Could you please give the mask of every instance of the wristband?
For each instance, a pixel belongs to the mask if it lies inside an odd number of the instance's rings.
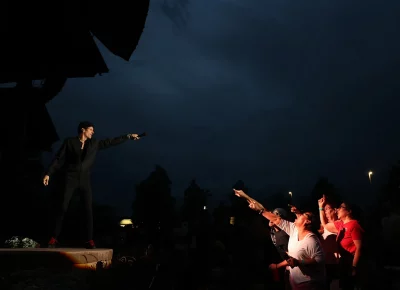
[[[324,211],[324,209],[323,208],[319,208],[320,211]]]
[[[264,211],[264,209],[263,209],[259,211],[259,213],[261,216]]]
[[[302,259],[301,258],[300,263],[303,267],[305,265],[305,261],[306,260]]]

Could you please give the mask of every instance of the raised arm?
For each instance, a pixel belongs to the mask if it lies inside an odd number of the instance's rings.
[[[250,197],[245,193],[244,194],[243,190],[239,190],[233,189],[234,192],[236,196],[244,198],[248,201],[249,205],[249,207],[255,211],[259,212],[258,213],[272,222],[276,225],[278,225],[280,221],[280,217],[266,210],[265,209],[263,205],[258,202],[254,199]]]
[[[324,207],[326,202],[326,198],[324,194],[322,198],[318,200],[319,211],[320,221],[323,227],[328,231],[332,233],[338,233],[338,231],[334,224],[334,223],[330,222],[332,223],[327,222],[326,216],[324,211]]]
[[[297,207],[290,205],[289,204],[291,212],[295,214],[296,215],[296,219],[297,218],[302,214],[300,210],[298,209],[297,208]]]
[[[98,141],[98,149],[101,150],[109,148],[123,143],[127,141],[128,140],[137,140],[141,138],[137,136],[139,135],[137,134],[126,134],[128,135],[123,135],[118,137],[105,139],[103,140]]]

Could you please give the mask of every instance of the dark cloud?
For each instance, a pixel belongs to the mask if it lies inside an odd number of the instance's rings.
[[[400,140],[396,133],[400,118],[396,111],[400,89],[397,83],[400,44],[396,32],[399,28],[398,16],[400,5],[398,1],[385,1],[385,5],[369,1],[345,3],[333,1],[319,1],[311,4],[295,1],[228,0],[214,1],[191,1],[185,6],[190,16],[184,28],[176,32],[176,25],[162,8],[164,1],[153,1],[145,31],[131,62],[127,63],[102,50],[110,70],[109,74],[91,79],[70,80],[64,91],[48,106],[61,136],[74,135],[77,122],[86,119],[96,122],[96,137],[106,137],[128,132],[149,131],[149,136],[137,143],[128,144],[100,153],[95,169],[95,192],[98,200],[119,206],[124,211],[128,211],[127,200],[133,200],[133,184],[146,177],[156,164],[164,166],[170,175],[176,196],[180,194],[194,176],[201,185],[215,190],[217,195],[227,192],[237,179],[242,179],[257,191],[287,187],[295,191],[308,191],[319,175],[328,175],[341,188],[351,190],[353,185],[366,179],[365,171],[372,167],[384,170],[386,165],[397,157]]]

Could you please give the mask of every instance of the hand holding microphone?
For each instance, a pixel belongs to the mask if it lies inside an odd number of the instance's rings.
[[[140,138],[148,135],[146,134],[148,133],[144,132],[140,134],[130,134],[128,135],[130,139],[135,141],[140,139]]]

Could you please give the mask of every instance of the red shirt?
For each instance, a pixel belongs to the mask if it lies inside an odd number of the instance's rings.
[[[338,230],[337,241],[342,249],[351,254],[354,255],[356,250],[356,247],[354,243],[354,240],[362,240],[362,238],[364,231],[356,220],[352,220],[344,224],[343,222],[339,220],[340,221],[335,221],[334,224],[337,230]]]

